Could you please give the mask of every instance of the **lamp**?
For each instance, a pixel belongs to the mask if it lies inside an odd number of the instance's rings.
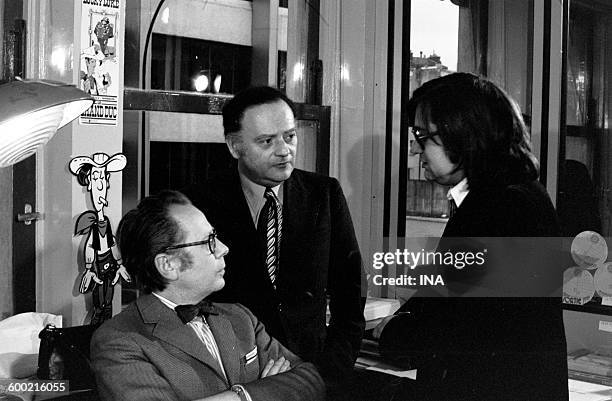
[[[35,153],[37,149],[49,141],[58,129],[72,121],[93,104],[93,98],[88,94],[73,86],[58,82],[46,81],[26,81],[18,79],[0,86],[0,168],[9,166],[22,160]]]

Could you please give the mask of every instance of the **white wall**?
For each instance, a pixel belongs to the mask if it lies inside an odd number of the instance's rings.
[[[77,216],[91,207],[88,194],[66,167],[72,157],[91,154],[102,151],[111,155],[121,151],[123,125],[120,117],[117,126],[96,127],[79,125],[76,121],[61,129],[37,156],[37,202],[39,209],[44,215],[44,219],[37,222],[37,311],[61,314],[64,319],[64,326],[83,324],[91,295],[82,295],[78,291],[83,264],[77,261],[83,258],[78,251],[83,238],[73,236],[74,226]],[[28,5],[28,77],[50,79],[75,84],[79,81],[81,2],[60,2],[48,0],[29,0]],[[121,217],[122,189],[121,173],[111,174],[108,198],[109,207],[104,210],[115,230]],[[119,75],[116,80],[121,95],[123,91],[123,46],[117,46],[117,59],[119,63]],[[114,33],[119,41],[123,42],[125,4],[122,0],[120,26]],[[114,313],[120,310],[120,289],[115,287]],[[50,56],[61,48],[65,57],[59,58]],[[122,116],[123,99],[120,94],[118,115]]]
[[[154,32],[163,34],[229,43],[247,46],[251,46],[252,42],[252,3],[244,0],[169,0],[164,3],[154,27]],[[286,51],[287,47],[287,8],[279,8],[278,49]],[[156,5],[157,1],[142,0],[143,10]]]

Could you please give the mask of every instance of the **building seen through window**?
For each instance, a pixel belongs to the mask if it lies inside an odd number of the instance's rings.
[[[410,69],[410,95],[416,89],[428,81],[451,73],[457,70],[459,7],[450,2],[432,2],[424,0],[416,0],[412,2],[411,19],[411,46]],[[409,174],[407,186],[407,204],[406,211],[408,216],[441,217],[448,217],[448,205],[446,194],[448,189],[434,182],[425,181],[423,169],[420,164],[419,155],[409,156]]]

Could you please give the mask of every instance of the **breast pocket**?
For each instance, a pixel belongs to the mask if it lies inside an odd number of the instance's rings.
[[[243,374],[243,380],[248,381],[254,380],[259,378],[259,367],[257,347],[254,347],[253,349],[240,358],[241,365],[241,369]]]

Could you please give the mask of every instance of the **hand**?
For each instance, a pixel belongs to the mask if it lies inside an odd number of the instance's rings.
[[[131,282],[131,277],[123,265],[119,264],[120,267],[119,267],[111,284],[112,285],[114,286],[118,281],[121,276],[127,283]]]
[[[395,317],[395,315],[391,315],[384,318],[383,318],[381,322],[374,328],[372,334],[375,339],[379,339],[386,325],[387,325],[389,321]]]
[[[83,294],[87,292],[89,289],[91,281],[92,280],[96,283],[100,285],[103,284],[103,283],[91,269],[86,269],[83,273],[81,283],[79,290],[79,292]]]
[[[284,358],[284,356],[279,357],[276,361],[271,358],[264,368],[261,374],[261,378],[271,376],[288,371],[291,369],[289,361]]]

